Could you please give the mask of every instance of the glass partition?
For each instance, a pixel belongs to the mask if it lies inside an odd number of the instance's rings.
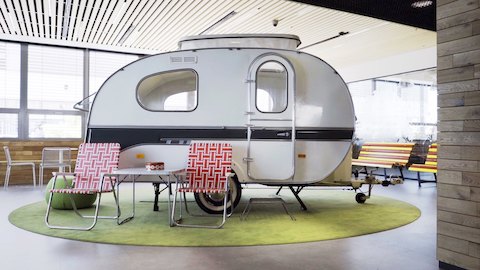
[[[357,121],[356,122],[356,137],[364,141],[372,141],[403,142],[421,140],[436,140],[437,126],[437,100],[436,77],[436,68],[422,71],[402,74],[351,83],[348,85],[353,99]]]

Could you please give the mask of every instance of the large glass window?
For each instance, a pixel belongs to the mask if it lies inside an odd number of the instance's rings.
[[[90,93],[96,92],[103,82],[118,69],[138,59],[137,55],[117,53],[111,53],[51,46],[44,46],[0,41],[0,138],[17,138],[21,139],[38,138],[81,138],[83,134],[83,125],[87,115],[73,108],[74,104],[86,97],[85,88],[85,82],[89,82]],[[187,105],[191,103],[192,97],[187,93],[174,93],[165,101],[167,108],[176,108],[183,109],[188,106],[181,104],[188,100]],[[83,74],[88,62],[89,74]],[[196,105],[196,94],[193,99]],[[28,59],[28,63],[21,60]],[[194,84],[196,90],[196,80]]]
[[[106,79],[107,79],[115,72],[119,69],[128,64],[138,59],[138,55],[133,55],[117,53],[100,52],[96,51],[90,51],[89,84],[89,94],[95,93],[99,89]]]
[[[51,114],[34,114],[30,113],[28,116],[28,138],[82,138],[82,115],[73,115]]]
[[[258,70],[256,76],[256,83],[257,87],[256,92],[256,107],[260,112],[271,113],[276,113],[284,111],[287,106],[287,73],[285,67],[279,63],[274,61],[270,61],[261,65]]]
[[[83,99],[83,50],[43,46],[29,45],[28,66],[28,109],[35,109],[64,110],[73,110],[73,105],[77,102]]]
[[[81,116],[80,112],[74,111],[73,107],[75,103],[83,99],[84,77],[83,71],[84,67],[83,61],[84,51],[79,49],[74,49],[46,46],[28,45],[28,92],[27,96],[28,104],[28,132],[27,136],[30,138],[82,138],[82,133]]]
[[[5,138],[14,138],[18,137],[18,116],[20,105],[20,77],[21,53],[19,44],[6,42],[0,42],[0,137]]]
[[[437,104],[436,73],[435,69],[418,72],[402,74],[352,83],[348,84],[353,100],[357,119],[356,126],[356,135],[360,140],[367,141],[381,141],[400,142],[420,140],[436,140]]]
[[[197,105],[197,73],[192,70],[176,70],[152,75],[142,80],[137,87],[137,95],[138,101],[144,109],[155,111],[191,111],[195,109]]]
[[[18,114],[4,113],[0,113],[0,137],[3,138],[16,138],[18,135]]]
[[[20,46],[19,44],[4,42],[0,42],[0,108],[19,108],[20,104]]]
[[[81,124],[82,120],[80,115],[61,115],[29,114],[29,129],[28,134],[29,138],[80,138],[82,134],[81,133]]]

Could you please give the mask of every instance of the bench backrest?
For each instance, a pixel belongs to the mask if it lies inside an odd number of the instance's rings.
[[[368,142],[363,144],[361,150],[359,154],[358,160],[373,161],[379,161],[383,163],[388,162],[399,166],[403,166],[407,164],[413,148],[414,143],[398,143],[372,142]]]
[[[430,145],[429,148],[427,155],[427,157],[425,163],[427,165],[432,165],[437,166],[437,145],[438,144],[434,143]]]

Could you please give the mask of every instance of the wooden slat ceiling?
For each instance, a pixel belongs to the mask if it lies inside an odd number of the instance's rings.
[[[298,35],[302,41],[301,48],[335,36],[343,30],[349,34],[304,49],[304,51],[314,54],[326,60],[335,66],[349,65],[377,58],[435,46],[435,32],[345,12],[284,0],[237,0],[227,1],[205,0],[152,1],[139,0],[0,0],[0,39],[50,44],[106,48],[128,52],[154,53],[176,50],[179,39],[184,36],[204,34],[249,33],[277,33]],[[273,26],[272,20],[278,20],[278,26]]]

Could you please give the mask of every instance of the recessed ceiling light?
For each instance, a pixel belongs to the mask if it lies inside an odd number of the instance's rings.
[[[419,1],[416,1],[411,4],[412,7],[415,8],[424,8],[432,5],[433,3],[433,1],[429,0],[423,0]]]

